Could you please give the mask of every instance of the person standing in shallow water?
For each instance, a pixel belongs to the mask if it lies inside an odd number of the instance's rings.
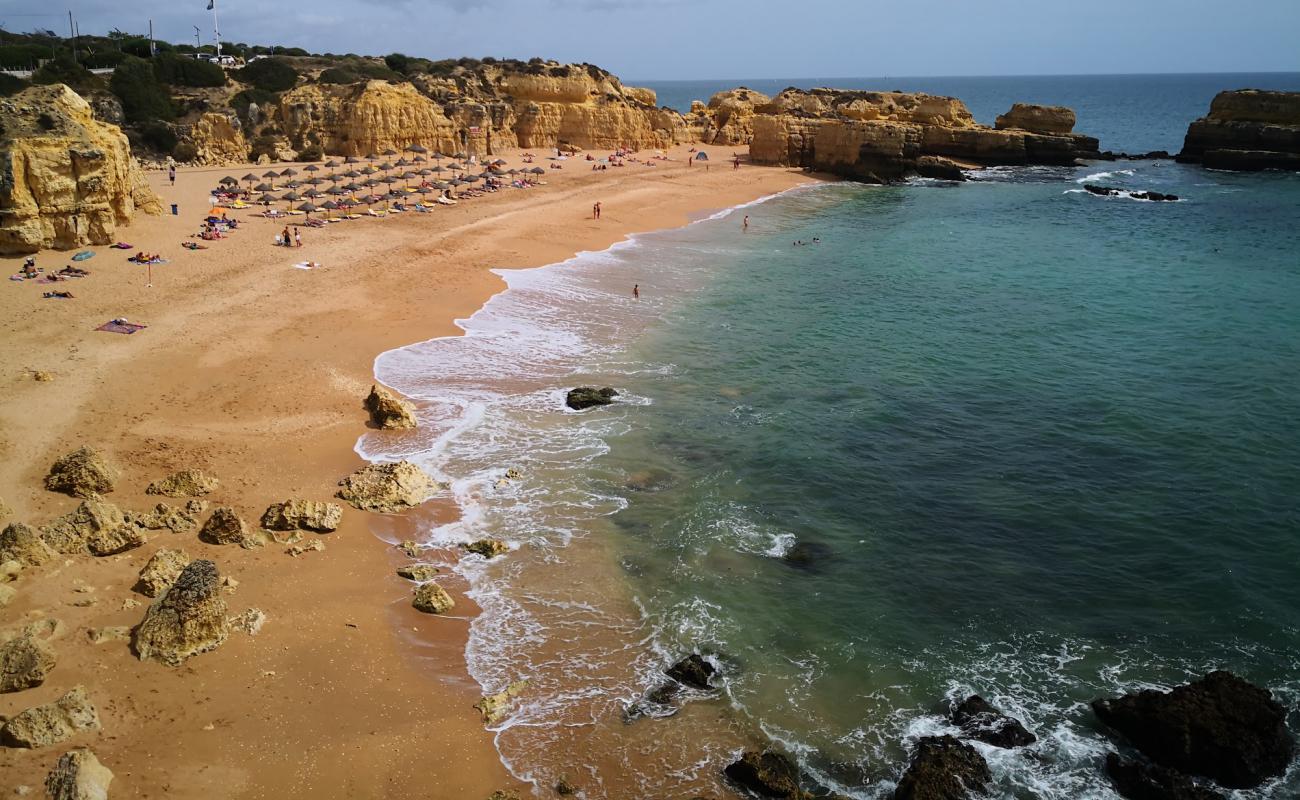
[[[640,295],[639,290],[639,284],[635,284],[632,292],[634,299],[639,299]]]

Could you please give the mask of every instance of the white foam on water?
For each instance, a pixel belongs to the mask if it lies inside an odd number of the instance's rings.
[[[1077,179],[1076,182],[1082,184],[1103,180],[1114,177],[1118,175],[1128,176],[1132,176],[1136,173],[1134,169],[1121,169],[1123,170],[1107,171],[1093,173]]]

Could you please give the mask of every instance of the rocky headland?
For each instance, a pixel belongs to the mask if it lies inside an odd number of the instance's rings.
[[[1269,169],[1300,170],[1300,92],[1269,91],[1248,89],[1221,92],[1213,99],[1209,115],[1190,123],[1182,151],[1177,156],[1177,160],[1186,163],[1199,163],[1209,168],[1244,171],[1256,171]]]

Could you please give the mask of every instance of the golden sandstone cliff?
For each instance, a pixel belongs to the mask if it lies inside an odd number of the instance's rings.
[[[108,244],[115,240],[116,227],[129,221],[136,210],[160,214],[160,205],[131,154],[127,138],[118,127],[94,120],[90,104],[64,85],[31,87],[0,103],[0,254],[31,253],[47,247],[73,248],[88,244]]]
[[[1234,170],[1252,170],[1275,169],[1300,170],[1300,92],[1240,90],[1220,92],[1212,102],[1209,115],[1190,123],[1182,152],[1178,156],[1179,162],[1202,163],[1205,167]]]

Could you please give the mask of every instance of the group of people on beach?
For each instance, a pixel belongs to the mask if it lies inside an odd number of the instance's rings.
[[[302,242],[300,230],[296,225],[291,235],[288,225],[276,239],[276,244],[280,246],[293,247],[302,247]]]
[[[600,201],[593,204],[593,214],[592,218],[597,220],[601,218],[601,214],[602,210]]]

